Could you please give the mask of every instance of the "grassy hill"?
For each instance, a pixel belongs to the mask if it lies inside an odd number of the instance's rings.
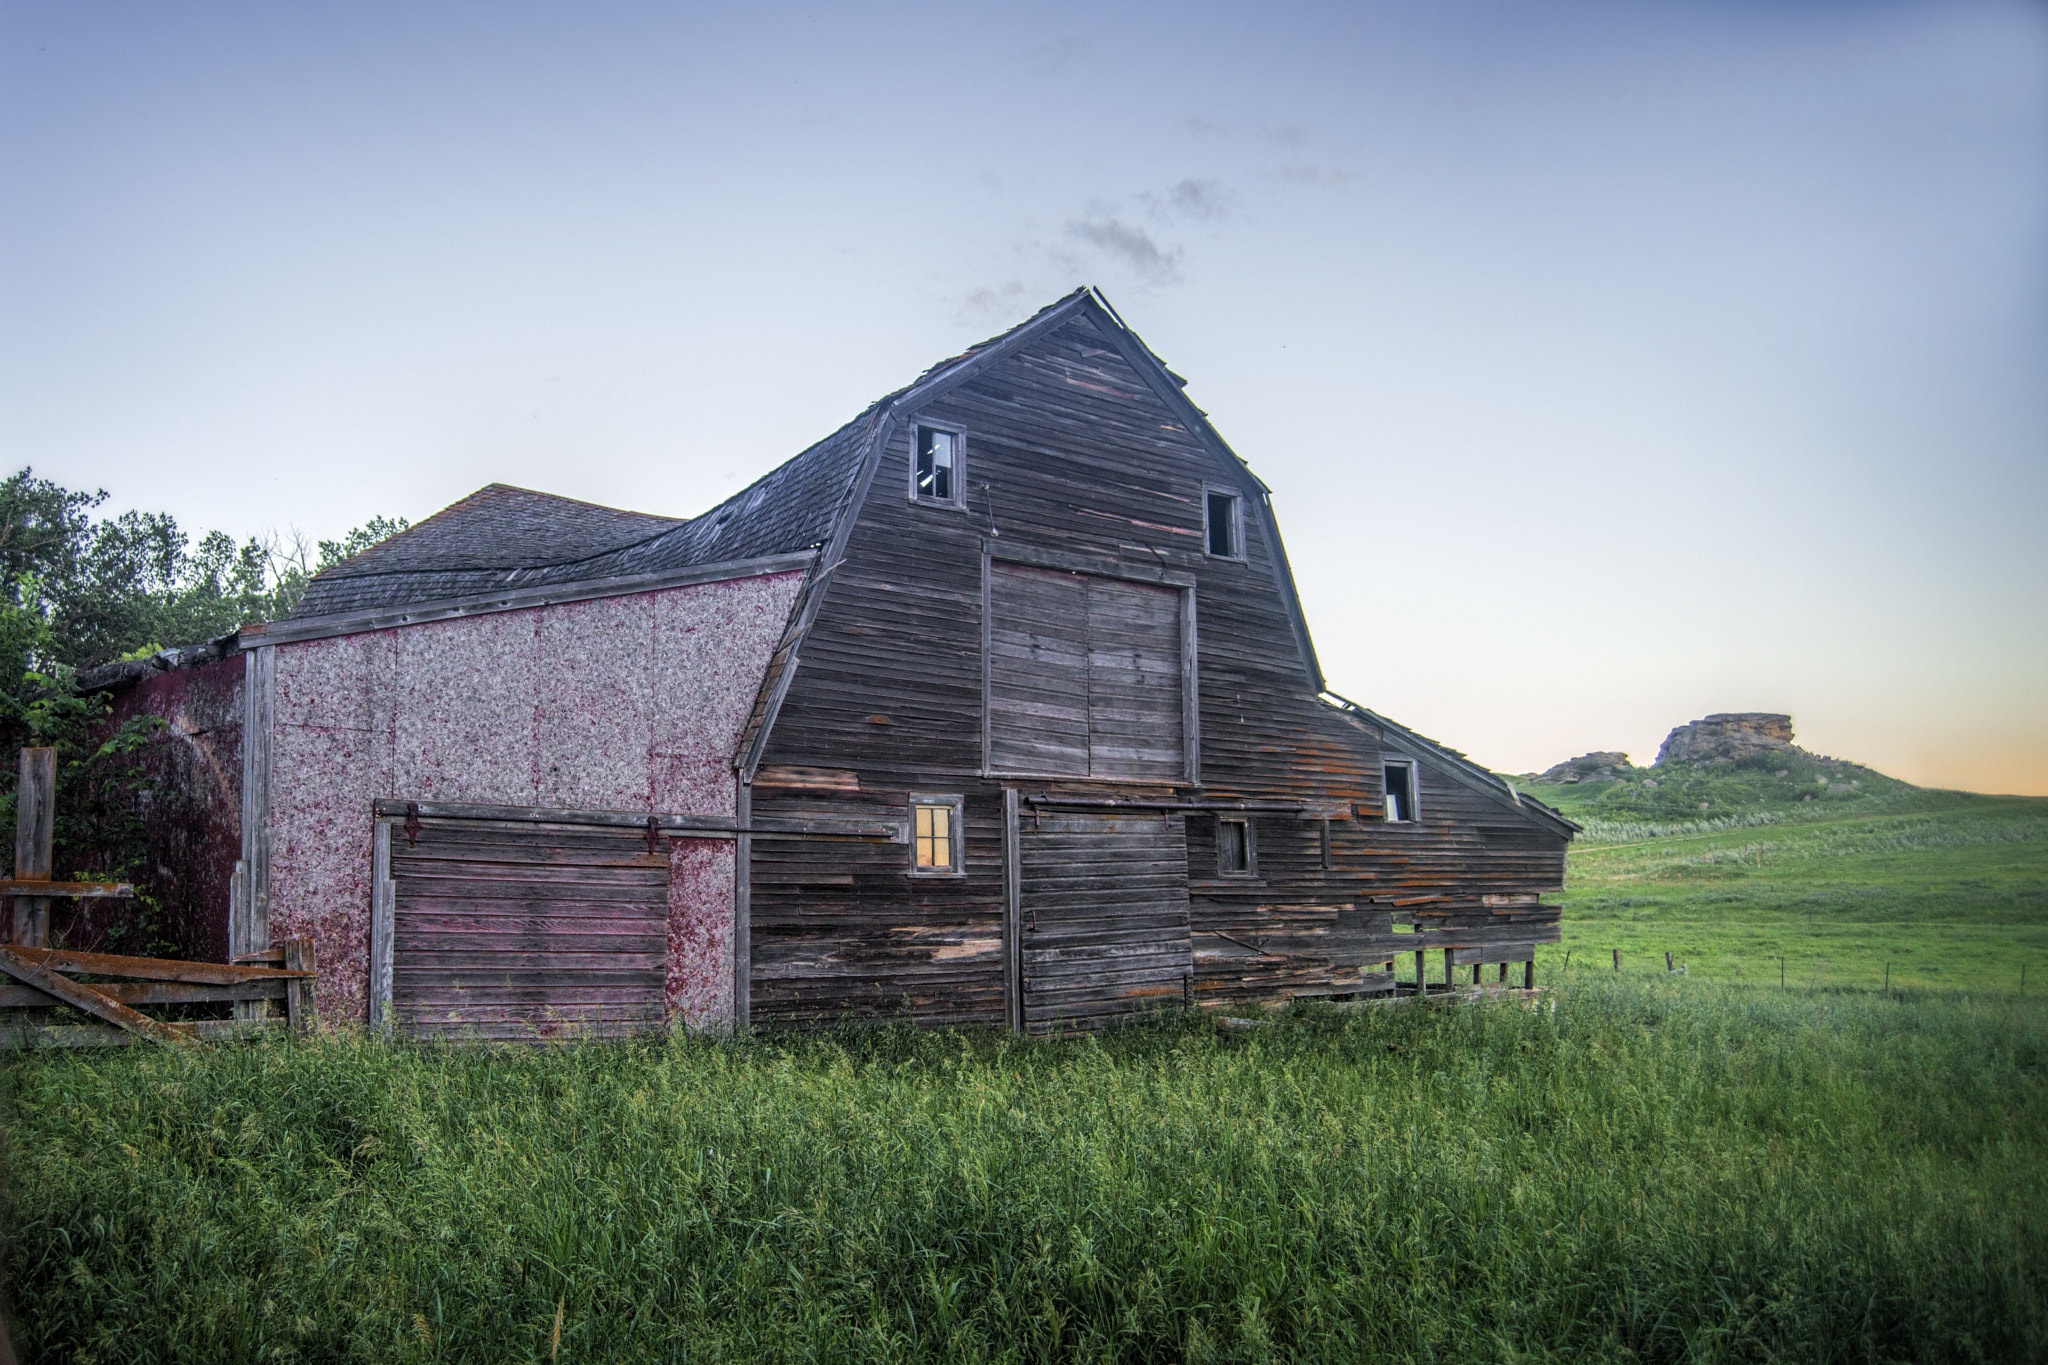
[[[1770,811],[1780,816],[1825,817],[1867,807],[1874,798],[1900,796],[1922,790],[1859,764],[1793,749],[1741,758],[1623,770],[1617,780],[1551,784],[1527,774],[1516,783],[1580,822],[1668,824],[1759,815]]]
[[[1796,752],[1786,755],[1631,771],[1614,781],[1531,785],[1526,789],[1587,827],[1569,855],[1564,944],[1544,951],[1538,971],[1553,980],[1564,967],[1612,971],[1611,951],[1621,950],[1623,972],[1664,974],[1664,952],[1688,963],[1693,978],[1804,989],[1882,986],[2018,993],[2048,994],[2048,800],[1919,789],[1859,765]]]

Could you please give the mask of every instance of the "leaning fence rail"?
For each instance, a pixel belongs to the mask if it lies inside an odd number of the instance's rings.
[[[114,1046],[145,1042],[182,1046],[270,1031],[309,1032],[314,1025],[313,984],[316,977],[312,941],[293,938],[245,962],[226,964],[120,956],[13,944],[0,945],[0,1048]],[[251,1017],[226,1019],[165,1019],[143,1013],[144,1008],[158,1009],[249,1002]],[[51,1023],[50,1015],[62,1007],[79,1012],[88,1022]]]

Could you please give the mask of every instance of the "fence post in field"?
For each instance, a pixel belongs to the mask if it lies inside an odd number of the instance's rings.
[[[309,1034],[315,1026],[314,981],[311,977],[292,980],[287,987],[285,1002],[288,1030],[296,1034]],[[312,940],[303,938],[287,939],[283,945],[283,966],[287,971],[315,972],[315,955]]]
[[[1612,950],[1613,956],[1613,969],[1618,973],[1621,969],[1621,955],[1618,948]]]
[[[52,875],[56,763],[55,748],[23,748],[20,752],[15,867],[16,881],[49,881]],[[48,947],[50,897],[16,896],[12,942],[37,948]]]
[[[1667,950],[1665,954],[1667,969],[1667,974],[1671,974],[1675,970],[1673,954],[1671,951]]]

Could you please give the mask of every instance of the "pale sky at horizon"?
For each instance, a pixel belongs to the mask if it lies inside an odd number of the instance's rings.
[[[1647,763],[1670,727],[1714,711],[1790,711],[1802,744],[1925,784],[2048,795],[2048,5],[2027,0],[1191,5],[866,6],[17,4],[0,13],[0,458],[128,506],[172,511],[189,531],[339,533],[378,514],[421,518],[493,480],[672,516],[698,513],[921,371],[1081,284],[1098,284],[1269,486],[1330,686],[1508,773],[1611,747]]]

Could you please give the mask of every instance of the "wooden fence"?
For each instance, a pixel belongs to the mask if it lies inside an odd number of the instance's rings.
[[[304,1033],[313,1028],[314,955],[311,940],[295,939],[232,964],[144,958],[41,948],[17,943],[0,945],[0,1047],[65,1047],[119,1045],[147,1042],[183,1045],[274,1030]],[[143,1007],[177,1007],[230,1004],[238,1017],[226,1019],[162,1019],[141,1012]],[[63,1006],[90,1017],[90,1023],[51,1024],[50,1014]]]

